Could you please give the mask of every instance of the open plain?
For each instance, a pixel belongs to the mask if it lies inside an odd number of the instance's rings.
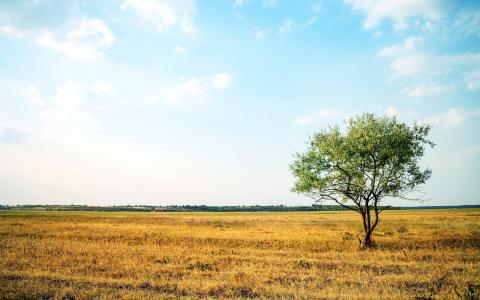
[[[0,299],[31,298],[179,298],[281,298],[326,299],[336,298],[455,299],[478,295],[480,287],[480,209],[455,209],[447,210],[388,211],[381,214],[382,219],[374,235],[377,248],[370,250],[361,250],[356,235],[361,229],[360,216],[350,212],[228,213],[173,213],[0,211]]]

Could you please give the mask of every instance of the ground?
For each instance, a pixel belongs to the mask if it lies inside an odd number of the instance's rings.
[[[387,211],[382,214],[381,222],[373,235],[378,247],[372,250],[360,250],[356,236],[361,228],[360,216],[352,212],[212,213],[53,212],[15,211],[0,211],[0,298],[179,298],[246,298],[365,299],[389,298],[402,299],[456,299],[480,293],[480,209],[457,209],[452,210]]]

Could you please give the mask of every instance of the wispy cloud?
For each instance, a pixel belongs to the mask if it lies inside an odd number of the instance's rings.
[[[394,45],[387,47],[384,48],[379,51],[379,55],[382,57],[387,57],[396,56],[407,53],[407,52],[412,51],[416,49],[418,44],[421,42],[421,38],[417,37],[410,37],[405,39],[403,43],[400,45]]]
[[[245,0],[234,0],[233,3],[234,1],[234,6],[237,7],[242,6],[244,4]]]
[[[45,101],[40,95],[39,91],[32,85],[28,86],[31,100],[39,104],[41,118],[48,121],[58,121],[74,123],[89,123],[92,119],[92,115],[104,108],[105,102],[100,100],[113,99],[115,95],[111,82],[105,81],[96,81],[90,84],[69,79],[58,85],[53,96],[51,96],[49,101]]]
[[[144,104],[163,102],[168,105],[175,106],[179,106],[188,103],[197,102],[203,98],[211,89],[223,90],[226,89],[229,85],[233,77],[230,73],[218,73],[209,78],[207,77],[202,77],[180,78],[172,85],[163,87],[160,92],[155,93],[148,97]]]
[[[48,30],[43,32],[38,39],[38,43],[42,46],[56,51],[65,53],[71,60],[84,61],[94,60],[103,56],[102,50],[109,47],[115,42],[115,38],[105,22],[99,19],[83,18],[77,26],[70,31],[66,32],[63,37],[59,37],[54,33]]]
[[[35,104],[41,107],[45,107],[46,105],[45,101],[42,98],[36,86],[32,84],[29,84],[27,88],[27,96],[30,101]]]
[[[263,7],[268,8],[273,8],[277,7],[278,3],[278,1],[276,0],[262,0],[261,3]],[[248,1],[244,0],[233,0],[234,7],[240,7],[246,3]]]
[[[146,22],[154,25],[160,32],[170,28],[178,26],[184,33],[192,33],[196,32],[196,28],[193,19],[196,14],[196,0],[125,0],[121,6],[122,9],[127,10],[132,10],[141,18]]]
[[[451,85],[442,85],[430,82],[422,82],[412,87],[405,89],[404,92],[405,93],[411,97],[434,96],[442,95],[453,91],[455,86]]]
[[[404,40],[400,45],[392,45],[384,48],[379,51],[379,56],[381,57],[394,59],[390,65],[390,67],[393,72],[392,77],[397,78],[403,76],[412,75],[423,72],[425,71],[427,67],[425,55],[423,53],[416,51],[421,39],[417,37],[409,37]]]
[[[4,26],[0,26],[0,32],[6,35],[14,37],[19,38],[23,37],[25,34],[26,33],[17,28],[10,25],[2,25]]]
[[[187,49],[180,45],[176,45],[174,49],[175,53],[182,54],[187,52]]]
[[[294,25],[292,20],[291,19],[287,19],[279,26],[278,31],[279,34],[283,34],[291,32],[293,29],[293,25]]]
[[[277,6],[277,0],[263,0],[262,3],[264,7],[272,8]]]
[[[46,109],[42,110],[41,115],[43,118],[48,119],[66,121],[72,121],[87,122],[91,119],[84,109],[84,105],[86,90],[86,84],[70,80],[66,80],[62,85],[57,88],[56,93],[53,99],[54,104]]]
[[[305,28],[307,28],[313,25],[317,22],[318,18],[318,16],[314,16],[312,17],[305,22],[302,27]]]
[[[253,29],[253,35],[256,40],[264,40],[267,34],[267,30],[259,26],[254,26]]]
[[[480,9],[464,9],[455,15],[455,20],[453,26],[461,33],[467,36],[474,35],[480,36]]]
[[[112,85],[110,82],[104,81],[98,81],[91,84],[90,89],[92,93],[99,96],[108,95],[112,95],[113,93]]]
[[[232,79],[232,75],[227,73],[217,73],[212,79],[212,86],[218,89],[224,89],[228,87]]]
[[[424,122],[446,129],[454,128],[459,126],[468,120],[480,117],[480,110],[475,110],[473,111],[462,108],[450,108],[449,110],[443,113],[427,118]]]
[[[434,0],[419,0],[397,1],[369,0],[344,0],[348,4],[354,9],[362,12],[367,16],[363,24],[365,29],[369,29],[377,27],[385,18],[393,21],[395,30],[402,30],[408,27],[409,18],[418,18],[425,22],[435,21],[441,19],[445,14],[446,10],[442,1]]]
[[[317,122],[317,121],[326,120],[330,120],[338,118],[342,116],[342,113],[339,111],[331,109],[323,109],[325,110],[320,110],[313,113],[309,115],[304,116],[297,119],[297,123],[301,125],[305,125]]]
[[[465,82],[468,90],[472,90],[472,91],[480,89],[480,66],[478,70],[476,70],[464,73],[463,76]]]
[[[390,68],[392,72],[391,79],[409,78],[416,82],[413,86],[404,89],[404,93],[412,97],[427,96],[435,96],[451,92],[457,88],[462,88],[468,90],[476,90],[480,88],[480,53],[448,54],[444,55],[430,54],[418,48],[421,39],[414,37],[406,38],[402,44],[386,47],[379,51],[379,55],[384,58],[391,59]]]

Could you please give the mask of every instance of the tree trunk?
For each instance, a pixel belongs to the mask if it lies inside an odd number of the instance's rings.
[[[366,248],[370,248],[375,246],[375,245],[372,239],[371,240],[372,231],[370,230],[365,233],[365,236],[362,242],[362,246]]]
[[[370,215],[370,211],[368,207],[367,206],[365,213],[361,214],[363,219],[364,229],[364,235],[365,233],[363,240],[359,239],[361,247],[367,248],[371,248],[375,246],[375,244],[372,239],[372,234],[375,226],[372,227],[372,225]]]

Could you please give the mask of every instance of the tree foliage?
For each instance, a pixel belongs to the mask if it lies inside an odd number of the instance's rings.
[[[292,191],[304,194],[314,199],[318,202],[330,200],[361,214],[365,235],[362,242],[366,247],[372,245],[371,235],[379,221],[379,213],[386,208],[381,206],[382,198],[391,197],[410,199],[408,195],[420,185],[425,183],[431,177],[431,169],[421,169],[419,162],[425,151],[426,146],[434,147],[433,143],[427,139],[431,126],[424,124],[416,124],[412,127],[400,122],[394,117],[377,117],[372,114],[365,114],[353,118],[348,121],[346,131],[342,132],[338,126],[328,128],[313,135],[310,140],[306,152],[296,154],[294,162],[290,166],[292,173],[297,178]]]

